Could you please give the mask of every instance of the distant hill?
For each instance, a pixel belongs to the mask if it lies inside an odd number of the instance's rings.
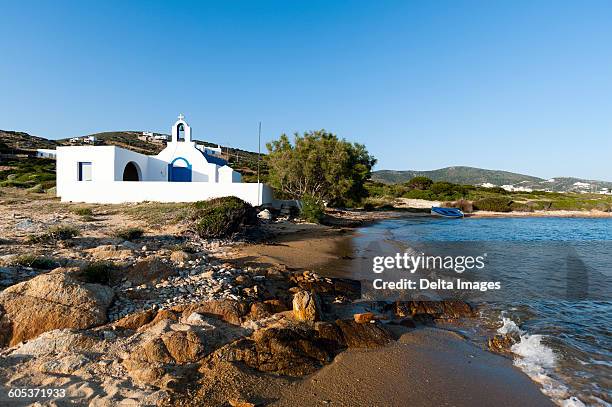
[[[105,132],[90,134],[85,136],[95,136],[97,141],[96,145],[113,145],[135,151],[144,154],[154,155],[159,153],[165,146],[164,144],[155,143],[137,139],[142,135],[142,131],[113,131],[111,132]],[[63,145],[70,145],[69,139],[62,139],[57,141]]]
[[[455,166],[429,171],[422,171],[408,170],[404,171],[382,170],[373,172],[372,177],[373,180],[385,183],[402,183],[407,181],[416,176],[424,176],[436,181],[445,181],[460,184],[466,184],[473,185],[485,183],[491,183],[496,185],[515,184],[524,181],[538,182],[545,181],[541,178],[504,171],[483,169],[464,166]]]
[[[7,130],[0,130],[0,153],[5,153],[14,154],[31,152],[40,149],[54,149],[59,144],[53,140],[49,140],[41,137],[33,136],[27,133]]]
[[[547,180],[537,177],[504,171],[483,169],[464,166],[456,166],[428,171],[421,171],[409,170],[403,171],[385,170],[373,171],[371,180],[386,183],[403,183],[417,176],[424,176],[436,181],[445,181],[459,184],[474,185],[480,185],[486,183],[498,186],[506,185],[559,192],[580,191],[596,192],[604,188],[612,189],[612,182],[565,177],[557,177]]]

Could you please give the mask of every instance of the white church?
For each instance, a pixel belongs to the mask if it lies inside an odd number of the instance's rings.
[[[172,127],[171,139],[160,153],[154,156],[146,155],[115,146],[66,146],[58,147],[56,152],[57,168],[57,194],[64,202],[115,203],[151,201],[164,202],[191,202],[226,196],[236,196],[256,206],[272,202],[272,191],[267,185],[260,183],[242,183],[240,174],[232,169],[220,155],[220,149],[210,148],[198,145],[192,140],[192,132],[183,115],[179,115],[178,119]]]

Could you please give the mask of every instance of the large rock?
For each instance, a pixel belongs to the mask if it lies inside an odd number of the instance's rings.
[[[204,354],[205,350],[204,338],[199,336],[195,331],[191,330],[185,331],[178,331],[166,333],[162,336],[162,340],[168,352],[177,363],[184,363],[193,362],[199,359]]]
[[[137,313],[131,314],[120,319],[114,323],[114,326],[121,328],[135,330],[151,322],[156,316],[156,312],[150,309],[143,311]]]
[[[245,317],[249,310],[247,306],[244,302],[226,299],[222,300],[212,300],[186,306],[177,306],[172,309],[176,311],[182,312],[186,318],[194,312],[207,316],[211,316],[235,325],[239,325],[242,323],[243,317]]]
[[[173,251],[170,256],[171,261],[177,264],[184,263],[185,263],[191,259],[191,255],[188,253],[182,250],[176,250],[178,251]]]
[[[9,287],[0,293],[0,307],[4,309],[0,325],[7,327],[9,334],[5,334],[3,345],[14,345],[24,340],[31,339],[44,332],[56,329],[67,328],[84,329],[99,325],[107,322],[106,311],[114,296],[113,290],[109,287],[97,284],[83,283],[75,279],[68,273],[58,270],[47,274],[40,275],[28,281]]]
[[[358,313],[354,314],[354,321],[358,323],[369,323],[376,320],[377,319],[381,319],[380,317],[375,314],[371,312],[367,312],[363,313]]]
[[[337,296],[342,296],[354,300],[361,297],[361,283],[355,280],[338,278],[323,278],[314,273],[307,272],[292,274],[290,277],[290,281],[294,283],[303,290],[308,291],[314,291],[320,295]]]
[[[321,309],[319,300],[317,296],[314,292],[300,291],[295,294],[293,298],[293,314],[295,319],[299,321],[319,321],[321,318]]]
[[[350,348],[375,348],[384,346],[394,339],[388,331],[379,323],[359,323],[353,320],[339,320],[335,322],[341,332],[346,344]]]
[[[176,364],[177,360],[175,356],[181,361],[191,359],[193,347],[184,352],[181,348],[184,343],[185,332],[170,331],[144,341],[133,348],[127,357],[122,362],[130,377],[136,381],[145,384],[165,388],[172,387],[172,383],[183,381],[186,371]],[[162,330],[167,329],[167,324],[163,324]],[[170,344],[170,350],[166,344]]]
[[[269,220],[273,219],[273,216],[269,209],[264,209],[257,214],[258,218],[265,220]]]
[[[150,256],[135,264],[126,272],[125,277],[135,285],[148,284],[154,284],[171,276],[178,275],[178,271],[162,261],[161,259],[155,256]]]
[[[38,356],[65,353],[83,353],[100,352],[102,339],[90,332],[86,331],[76,331],[72,329],[59,329],[57,330],[49,331],[42,334],[33,339],[19,345],[11,354],[14,356]]]
[[[99,260],[126,260],[132,257],[134,253],[130,249],[123,246],[117,245],[104,245],[89,249],[86,250],[94,259]]]
[[[274,299],[261,302],[256,302],[251,304],[250,311],[247,318],[251,320],[256,320],[269,317],[276,313],[283,312],[288,310],[285,304],[281,301],[277,299]]]
[[[301,376],[313,373],[325,364],[330,362],[340,349],[341,345],[335,342],[321,338],[314,329],[303,326],[290,325],[282,327],[273,327],[256,331],[251,338],[240,339],[216,351],[212,356],[212,361],[222,361],[241,362],[250,367],[259,371],[294,376]]]
[[[446,300],[444,301],[411,301],[403,302],[399,301],[395,303],[395,312],[396,316],[400,317],[428,315],[434,318],[449,318],[451,319],[463,317],[469,317],[474,316],[474,311],[470,304],[463,301],[453,300]]]
[[[142,340],[123,356],[123,365],[132,379],[144,384],[166,388],[175,387],[179,384],[189,382],[189,377],[194,371],[195,367],[193,363],[198,361],[214,350],[243,336],[248,332],[243,329],[216,319],[194,318],[187,317],[186,321],[198,322],[194,324],[177,322],[167,318],[142,326],[139,330]],[[161,311],[157,314],[162,318],[164,313]]]

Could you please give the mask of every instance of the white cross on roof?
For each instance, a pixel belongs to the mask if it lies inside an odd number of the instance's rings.
[[[178,119],[180,120],[184,120],[184,116],[185,117],[182,113],[180,115],[179,113]]]

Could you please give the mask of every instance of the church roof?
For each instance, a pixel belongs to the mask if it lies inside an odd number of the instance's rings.
[[[227,161],[219,157],[214,156],[200,150],[197,151],[199,151],[203,154],[208,163],[217,164],[215,165],[223,166],[227,164]]]

